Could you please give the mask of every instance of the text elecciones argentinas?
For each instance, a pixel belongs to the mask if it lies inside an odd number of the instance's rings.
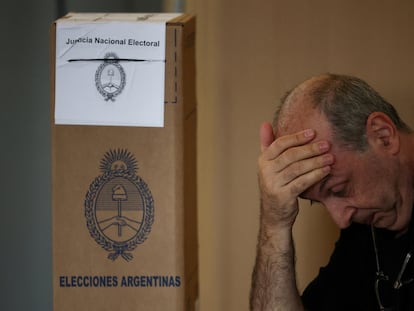
[[[80,288],[103,287],[181,287],[181,276],[147,276],[143,275],[139,276],[138,275],[132,276],[106,276],[74,275],[72,276],[59,276],[59,287],[76,287]]]

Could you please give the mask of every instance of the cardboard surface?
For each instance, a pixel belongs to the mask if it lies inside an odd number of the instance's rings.
[[[164,128],[104,126],[55,125],[53,115],[54,107],[52,99],[52,166],[53,270],[54,310],[193,310],[198,291],[196,193],[196,123],[194,49],[195,20],[193,16],[183,15],[167,23],[165,94],[165,124]],[[52,90],[55,90],[54,79],[54,58],[52,61]],[[53,25],[52,30],[52,52],[54,48],[55,29]]]

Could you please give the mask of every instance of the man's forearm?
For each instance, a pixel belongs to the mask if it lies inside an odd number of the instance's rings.
[[[324,178],[328,175],[334,160],[332,155],[327,154],[330,148],[329,141],[313,141],[316,136],[316,131],[312,129],[306,129],[298,132],[280,136],[283,126],[273,129],[271,124],[263,123],[260,130],[261,153],[258,159],[258,182],[260,190],[261,205],[260,216],[260,228],[255,268],[253,275],[251,296],[250,300],[251,310],[258,311],[266,310],[303,311],[303,306],[296,285],[294,254],[294,248],[292,236],[292,228],[299,211],[298,198],[304,191]]]
[[[250,309],[256,311],[281,310],[286,311],[290,310],[295,311],[304,310],[296,285],[294,251],[294,248],[291,228],[266,230],[262,225],[259,235],[257,250],[256,264],[253,272],[251,293],[250,300]]]

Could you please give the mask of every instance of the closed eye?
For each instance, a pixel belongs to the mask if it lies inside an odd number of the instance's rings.
[[[332,188],[330,192],[332,196],[340,198],[346,197],[348,193],[346,187],[342,187],[344,188],[333,189]]]

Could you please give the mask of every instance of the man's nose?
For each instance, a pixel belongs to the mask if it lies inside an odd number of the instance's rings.
[[[337,201],[329,201],[325,203],[324,204],[328,212],[335,223],[340,229],[343,229],[349,226],[352,222],[353,215],[355,214],[356,210],[356,208]]]

